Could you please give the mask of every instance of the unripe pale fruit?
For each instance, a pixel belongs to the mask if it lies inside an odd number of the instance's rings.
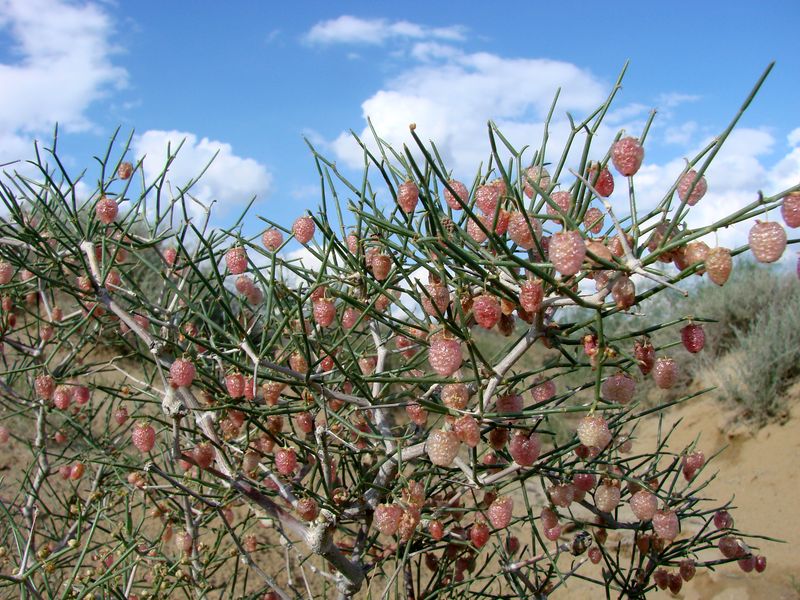
[[[494,529],[505,529],[509,524],[511,520],[513,511],[513,499],[508,496],[502,496],[495,499],[487,509],[487,514],[489,521]]]
[[[724,285],[727,281],[731,272],[733,264],[730,252],[727,248],[718,247],[710,250],[705,261],[705,269],[709,276],[712,282],[720,286]]]
[[[619,140],[613,144],[611,152],[611,157],[613,165],[620,174],[627,177],[632,176],[638,171],[642,163],[644,155],[644,149],[636,138],[630,137],[626,137]]]
[[[311,216],[305,215],[300,217],[293,223],[292,232],[299,243],[306,244],[312,239],[315,233],[316,226]]]
[[[548,493],[553,504],[560,507],[567,508],[573,503],[575,496],[575,487],[570,483],[565,484],[557,484],[548,489]]]
[[[408,180],[398,186],[397,195],[397,203],[400,207],[402,211],[408,214],[413,212],[419,200],[419,187],[412,181]]]
[[[617,373],[604,381],[601,387],[601,392],[603,399],[609,402],[623,404],[629,403],[633,397],[635,392],[635,382],[631,377],[624,373]]]
[[[135,425],[131,433],[133,445],[141,452],[146,453],[151,451],[155,444],[156,436],[154,428],[148,424],[140,424]]]
[[[276,250],[283,244],[283,236],[282,232],[274,228],[269,228],[262,233],[262,243],[266,249],[274,252]]]
[[[679,520],[677,514],[671,510],[659,510],[652,516],[652,526],[657,536],[667,541],[672,541],[677,537],[679,530]]]
[[[176,359],[170,367],[170,375],[173,383],[179,387],[187,387],[191,385],[196,375],[196,370],[194,364],[188,360],[184,359]]]
[[[596,415],[583,417],[577,427],[577,435],[580,441],[584,446],[601,449],[605,448],[610,442],[612,437],[606,421],[602,416]]]
[[[662,389],[671,389],[675,384],[679,375],[679,368],[677,362],[671,358],[658,358],[655,362],[653,370],[653,379],[658,387]]]
[[[430,432],[425,444],[425,448],[429,458],[434,465],[445,467],[451,465],[457,454],[459,449],[459,440],[454,432],[437,429]]]
[[[440,375],[446,377],[451,375],[459,369],[462,363],[461,345],[459,341],[455,339],[441,337],[431,341],[428,356],[429,363],[435,372]]]
[[[651,521],[657,509],[658,501],[656,496],[646,490],[640,490],[631,496],[629,503],[632,511],[639,521]]]
[[[748,240],[751,251],[758,262],[765,263],[770,263],[778,261],[785,250],[787,243],[787,237],[784,229],[778,222],[764,222],[756,221],[756,223],[751,229],[748,236]]]
[[[596,507],[603,512],[612,512],[619,505],[620,499],[620,488],[614,485],[602,485],[597,488],[594,495]]]
[[[456,194],[456,197],[451,193],[449,189],[445,188],[444,195],[444,199],[449,207],[454,210],[462,210],[462,204],[457,200],[460,199],[465,206],[469,201],[469,192],[466,187],[462,182],[456,180],[452,180],[448,182],[450,186]]]
[[[554,234],[551,239],[549,247],[549,259],[557,271],[565,276],[572,276],[579,272],[586,254],[586,247],[580,233],[576,231],[562,231]]]
[[[455,410],[464,410],[467,405],[469,397],[469,392],[467,386],[462,383],[450,383],[443,386],[440,393],[440,397],[444,405],[449,408]]]

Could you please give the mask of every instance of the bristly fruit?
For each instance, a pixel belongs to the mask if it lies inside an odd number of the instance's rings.
[[[316,226],[311,216],[305,215],[298,218],[292,225],[292,232],[299,243],[306,244],[311,241],[315,233]]]
[[[646,490],[639,490],[631,496],[629,503],[632,511],[639,521],[651,521],[658,507],[658,500],[655,495]]]
[[[373,522],[378,531],[387,536],[393,536],[397,531],[403,512],[402,508],[396,504],[380,504],[375,508]]]
[[[459,440],[454,432],[437,429],[430,432],[425,443],[425,449],[429,458],[434,465],[445,467],[450,466],[458,453],[459,447]]]
[[[428,354],[428,360],[430,365],[437,374],[447,377],[453,374],[460,368],[462,361],[461,345],[459,341],[453,338],[439,337],[430,341],[430,346]]]
[[[529,250],[535,247],[535,238],[541,238],[542,230],[541,223],[531,214],[526,214],[515,210],[510,217],[507,230],[510,239],[521,248]]]
[[[529,279],[521,284],[519,298],[520,304],[524,310],[530,313],[537,313],[541,307],[544,295],[542,283],[540,279]]]
[[[231,248],[226,252],[225,257],[226,266],[231,274],[238,275],[244,273],[247,269],[247,254],[245,248],[241,246],[236,246]]]
[[[616,279],[612,285],[611,293],[617,307],[621,310],[625,310],[631,307],[635,302],[636,296],[635,283],[626,275],[621,275]]]
[[[682,468],[685,479],[689,481],[693,479],[697,471],[703,467],[705,463],[705,454],[701,451],[696,451],[684,456],[682,460]]]
[[[785,196],[781,205],[781,213],[785,223],[788,227],[793,228],[800,227],[800,191],[796,191]]]
[[[313,318],[318,325],[323,328],[327,328],[331,326],[334,320],[336,313],[334,302],[326,297],[313,302]]]
[[[173,383],[179,387],[187,387],[191,385],[196,375],[196,370],[194,364],[190,361],[186,359],[176,359],[170,367],[170,375]]]
[[[490,531],[487,524],[485,522],[479,521],[472,525],[469,532],[470,540],[475,547],[476,548],[481,548],[488,542],[490,535]]]
[[[313,521],[319,515],[319,507],[317,502],[311,498],[302,498],[297,501],[296,510],[301,519],[307,522]]]
[[[609,444],[612,438],[607,422],[602,416],[596,415],[583,417],[577,427],[577,436],[582,444],[590,448],[597,448],[601,450]]]
[[[635,392],[635,382],[630,376],[625,373],[617,373],[604,381],[601,387],[601,392],[603,399],[609,402],[621,404],[625,405],[629,403],[633,397]]]
[[[707,183],[704,176],[697,177],[697,172],[691,169],[682,176],[678,183],[677,190],[680,200],[693,207],[707,192]],[[690,194],[688,191],[694,186]]]
[[[419,188],[413,181],[408,180],[399,185],[397,192],[397,203],[403,212],[408,214],[413,212],[419,200]]]
[[[607,167],[604,167],[597,175],[598,163],[593,163],[589,171],[589,180],[592,185],[599,196],[604,198],[610,196],[614,190],[614,180],[612,175]],[[597,177],[595,181],[595,176]]]
[[[724,285],[727,281],[731,273],[733,264],[730,252],[727,248],[717,247],[709,251],[705,261],[705,268],[712,282],[720,286]]]
[[[762,222],[757,220],[755,225],[751,229],[748,236],[748,240],[751,251],[758,262],[765,263],[772,263],[780,259],[784,252],[787,244],[787,238],[786,233],[782,226],[776,222]]]
[[[97,219],[102,223],[107,225],[113,223],[117,216],[119,208],[117,202],[110,198],[104,196],[96,203],[95,211]]]
[[[697,324],[689,324],[681,329],[681,337],[684,347],[691,353],[698,353],[704,348],[705,340],[705,334],[701,325]]]
[[[570,191],[560,191],[551,193],[550,198],[556,206],[548,203],[546,208],[547,214],[556,217],[560,216],[561,214],[568,215],[570,212],[572,205],[572,197]]]
[[[446,384],[441,388],[440,397],[443,404],[447,407],[454,410],[463,410],[466,408],[469,398],[469,391],[466,385],[460,382]]]
[[[672,541],[677,537],[679,530],[679,520],[677,514],[671,510],[659,510],[652,516],[652,526],[657,536],[667,541]]]
[[[450,180],[448,183],[450,187],[455,192],[456,196],[454,196],[449,189],[445,188],[444,195],[445,201],[450,208],[454,210],[462,210],[462,204],[467,205],[469,201],[469,192],[464,184],[460,181],[454,180]],[[459,201],[460,198],[461,204]]]
[[[239,372],[227,373],[224,380],[225,386],[229,396],[233,399],[237,399],[244,396],[244,386],[245,388],[244,376]]]
[[[595,207],[590,207],[585,214],[583,223],[587,230],[594,234],[598,234],[603,230],[604,220],[604,212]]]
[[[616,509],[620,501],[620,488],[614,485],[604,484],[598,487],[594,494],[595,504],[598,510],[609,513]]]
[[[553,379],[545,380],[538,379],[534,381],[534,385],[532,389],[532,396],[535,403],[543,403],[552,399],[556,394],[556,385]]]
[[[535,463],[539,456],[541,451],[541,443],[538,435],[535,431],[527,435],[521,431],[516,431],[512,436],[508,444],[509,453],[516,463],[524,467],[531,466]]]
[[[671,358],[664,357],[656,360],[653,370],[653,378],[658,387],[662,389],[671,389],[675,384],[679,375],[679,368],[677,362]]]
[[[480,428],[476,419],[470,415],[464,415],[456,419],[453,425],[453,430],[460,441],[471,448],[476,448],[480,440]]]
[[[292,475],[297,468],[298,464],[296,453],[294,449],[290,448],[280,448],[275,453],[275,466],[278,472],[283,475],[286,476]]]
[[[547,192],[551,182],[551,178],[549,173],[546,168],[538,165],[534,165],[525,169],[525,183],[523,191],[527,197],[532,198],[536,190],[534,184],[540,189]]]
[[[440,313],[444,315],[450,303],[450,292],[446,285],[439,283],[433,283],[425,287],[421,300],[421,305],[426,314],[432,316],[436,316]]]
[[[627,177],[633,176],[639,169],[642,163],[644,155],[644,150],[640,143],[636,138],[630,137],[626,137],[619,140],[613,144],[611,154],[612,163],[620,174]]]
[[[13,277],[14,273],[14,267],[9,263],[4,261],[0,261],[0,285],[4,285],[9,283]]]
[[[270,228],[265,230],[262,234],[261,240],[265,248],[273,252],[279,248],[283,243],[283,236],[282,232],[275,228]]]
[[[156,435],[153,427],[148,424],[138,423],[132,430],[131,436],[133,444],[140,452],[145,453],[150,452],[155,444]]]
[[[38,397],[48,401],[52,397],[55,387],[54,379],[49,375],[43,374],[36,377],[34,381],[34,388]]]
[[[491,329],[496,325],[500,318],[501,314],[501,309],[500,304],[495,297],[487,294],[483,294],[474,299],[472,309],[477,323],[482,327],[486,329]]]
[[[725,529],[733,527],[734,522],[732,517],[727,510],[718,510],[714,515],[713,521],[716,528],[719,529]]]
[[[579,272],[586,254],[586,247],[580,233],[576,231],[562,231],[554,234],[551,239],[549,249],[549,257],[550,261],[558,272],[565,276],[572,276]]]
[[[478,187],[475,194],[476,204],[483,213],[488,216],[493,216],[497,208],[500,197],[501,189],[493,182]]]
[[[691,580],[694,576],[696,572],[696,565],[694,560],[686,558],[688,559],[682,559],[679,565],[679,572],[682,579],[687,582]]]
[[[487,510],[487,514],[489,521],[494,529],[504,529],[509,525],[512,518],[513,508],[513,499],[509,496],[500,496],[493,501]]]

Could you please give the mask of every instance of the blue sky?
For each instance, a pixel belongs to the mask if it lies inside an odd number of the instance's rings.
[[[659,109],[641,181],[644,196],[664,189],[681,167],[681,160],[722,129],[770,60],[778,64],[709,178],[710,193],[694,215],[698,222],[720,210],[748,202],[759,188],[771,193],[800,182],[799,53],[795,44],[800,2],[763,2],[755,13],[751,2],[617,2],[607,5],[571,1],[486,3],[416,2],[394,3],[149,1],[0,0],[0,163],[32,156],[32,139],[47,140],[56,121],[60,122],[62,151],[74,172],[88,166],[116,127],[135,132],[134,158],[147,154],[146,166],[154,170],[169,141],[187,140],[172,177],[175,185],[183,184],[217,148],[223,151],[197,194],[205,199],[216,198],[221,209],[217,223],[223,226],[253,194],[257,194],[256,212],[288,225],[300,212],[317,207],[317,176],[303,136],[344,167],[357,165],[359,158],[345,132],[364,130],[366,113],[371,114],[384,138],[407,143],[407,123],[414,120],[422,137],[437,140],[459,176],[469,180],[488,151],[484,128],[488,117],[499,121],[517,142],[538,144],[541,118],[556,86],[563,86],[556,121],[564,125],[564,110],[583,115],[607,93],[626,59],[631,62],[616,108],[601,142],[623,128],[635,134],[652,107]]]

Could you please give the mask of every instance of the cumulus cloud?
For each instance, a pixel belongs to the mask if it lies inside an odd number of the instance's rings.
[[[458,41],[464,39],[464,27],[454,26],[435,28],[424,26],[404,20],[398,21],[390,21],[381,18],[371,19],[365,19],[348,15],[344,15],[337,18],[317,23],[311,29],[303,38],[306,43],[319,45],[342,44],[381,45],[392,39],[434,39],[450,41]]]
[[[162,171],[168,155],[168,147],[173,154],[180,145],[180,150],[168,171],[167,180],[175,191],[199,175],[201,170],[217,154],[215,158],[200,180],[191,189],[189,193],[205,204],[216,200],[215,214],[223,215],[228,209],[242,206],[254,196],[262,198],[268,194],[272,184],[272,176],[265,166],[253,159],[237,156],[230,144],[198,136],[191,132],[149,130],[135,137],[133,144],[134,155],[138,158],[145,157],[144,166],[145,177],[149,182]]]
[[[68,3],[62,0],[0,0],[0,31],[11,40],[9,55],[14,59],[0,65],[0,152],[0,162],[20,158],[19,152],[24,148],[26,153],[30,150],[30,140],[33,135],[51,131],[56,122],[67,131],[87,130],[92,124],[86,113],[94,102],[126,84],[127,72],[113,63],[111,58],[115,50],[112,42],[114,31],[113,23],[108,14],[97,5]]]

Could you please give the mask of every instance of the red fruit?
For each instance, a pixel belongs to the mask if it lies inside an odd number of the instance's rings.
[[[668,587],[669,583],[669,575],[667,571],[663,568],[659,568],[654,572],[653,577],[655,583],[660,589],[664,590]]]
[[[655,350],[649,340],[645,338],[641,341],[637,340],[634,345],[634,356],[641,371],[645,376],[651,371],[655,364]]]
[[[421,304],[427,315],[436,316],[440,313],[444,314],[450,303],[450,293],[448,288],[443,284],[435,283],[430,285],[426,286],[425,290],[427,294],[423,293]]]
[[[680,576],[683,580],[687,582],[691,580],[695,576],[696,570],[695,561],[687,558],[680,561],[679,570]]]
[[[597,179],[594,181],[598,166],[595,162],[590,169],[589,174],[590,172],[589,180],[593,187],[600,197],[608,197],[614,192],[614,181],[613,176],[607,167],[604,167],[597,175]]]
[[[413,536],[421,519],[421,514],[419,509],[415,507],[408,507],[403,512],[400,518],[397,534],[402,542],[408,542]]]
[[[718,543],[718,547],[723,556],[730,559],[737,558],[744,556],[746,553],[744,545],[740,540],[731,536],[726,536],[719,539]]]
[[[610,442],[612,437],[606,421],[602,416],[596,415],[583,417],[577,427],[577,436],[582,444],[590,448],[597,448],[601,450],[607,446]]]
[[[359,309],[352,307],[347,307],[344,312],[342,318],[342,326],[346,329],[350,329],[354,327],[361,317],[362,313]]]
[[[540,310],[544,294],[541,280],[533,280],[529,279],[521,284],[519,298],[520,304],[524,310],[530,313],[536,313]]]
[[[754,556],[750,555],[750,556],[743,558],[738,561],[738,565],[743,572],[749,573],[754,569],[756,564],[756,560]]]
[[[467,405],[469,397],[469,392],[467,386],[462,383],[450,383],[443,386],[440,393],[440,397],[444,405],[449,408],[455,410],[464,410]]]
[[[626,137],[619,140],[613,144],[611,152],[611,158],[614,166],[620,174],[627,177],[632,176],[638,171],[642,163],[644,155],[644,149],[636,138],[630,137]]]
[[[235,246],[228,250],[225,255],[225,261],[228,269],[232,274],[237,275],[244,273],[247,269],[247,254],[245,248],[241,246]]]
[[[475,448],[478,444],[480,440],[480,428],[476,419],[470,415],[465,415],[455,420],[453,424],[453,430],[460,441],[470,447]]]
[[[511,215],[510,212],[500,209],[495,219],[494,214],[488,216],[487,221],[488,223],[493,225],[494,232],[499,236],[501,236],[505,234],[508,228]]]
[[[513,511],[513,499],[508,496],[502,496],[495,499],[487,509],[487,514],[489,521],[494,529],[505,529],[509,524],[511,520]]]
[[[652,523],[655,534],[659,537],[667,541],[672,541],[677,537],[679,530],[679,520],[677,514],[671,510],[659,510],[652,516]]]
[[[294,419],[296,427],[302,432],[306,434],[311,433],[314,429],[314,419],[311,413],[306,411],[294,414]]]
[[[748,236],[748,240],[751,251],[758,262],[767,263],[771,263],[777,261],[782,256],[787,244],[787,237],[784,229],[778,222],[766,222],[756,221],[756,223],[751,229]]]
[[[587,555],[590,560],[593,564],[598,564],[602,559],[602,553],[598,547],[592,546],[588,551]]]
[[[629,503],[633,513],[641,521],[651,521],[657,509],[658,503],[657,497],[653,494],[646,490],[639,490],[631,496]]]
[[[225,387],[230,397],[234,399],[241,398],[244,394],[244,376],[238,372],[230,373],[225,376]]]
[[[492,183],[488,183],[478,187],[475,194],[476,204],[483,213],[488,216],[493,216],[497,208],[501,191],[500,187]]]
[[[679,368],[677,363],[674,359],[668,358],[658,358],[655,363],[653,370],[653,378],[658,387],[662,389],[671,389],[675,384],[679,375]]]
[[[0,425],[0,444],[4,444],[7,443],[10,437],[10,433],[8,428],[4,426]]]
[[[466,187],[462,182],[455,180],[450,180],[448,183],[456,195],[454,196],[449,189],[445,188],[444,195],[444,199],[449,207],[454,210],[462,210],[462,205],[458,199],[465,205],[469,203],[469,192]]]
[[[387,255],[379,253],[373,256],[371,266],[373,275],[377,281],[384,281],[388,276],[392,263],[391,258]]]
[[[488,440],[491,447],[496,450],[500,450],[504,448],[508,442],[509,438],[509,430],[504,427],[496,427],[489,432],[488,436]]]
[[[311,498],[302,498],[297,501],[296,510],[301,519],[308,522],[313,521],[319,515],[319,507],[317,502]]]
[[[431,341],[428,356],[428,361],[435,372],[441,376],[448,377],[457,371],[460,367],[462,363],[461,345],[459,341],[451,338],[440,337]]]
[[[556,394],[556,387],[555,383],[552,379],[544,381],[539,380],[535,381],[535,385],[532,390],[532,394],[533,400],[537,403],[543,403],[552,399]]]
[[[506,549],[509,555],[513,555],[517,553],[520,548],[520,544],[519,539],[515,536],[509,536],[506,542]]]
[[[395,504],[379,504],[374,511],[374,515],[373,522],[376,528],[383,534],[389,536],[393,536],[397,531],[403,512],[402,508]]]
[[[192,452],[192,456],[195,461],[201,468],[206,469],[210,467],[215,458],[216,452],[214,447],[209,443],[205,442],[197,445]]]
[[[784,197],[781,207],[781,213],[785,223],[788,227],[793,228],[800,227],[800,192],[796,191]]]
[[[487,524],[483,522],[478,522],[473,524],[470,528],[469,536],[472,543],[478,549],[484,546],[488,542],[490,535],[490,531]]]
[[[117,202],[107,197],[103,196],[96,205],[95,210],[96,216],[100,222],[107,225],[113,222],[117,217],[119,208]]]
[[[767,559],[764,555],[760,555],[755,557],[755,568],[756,572],[761,573],[766,569],[767,563]]]
[[[459,442],[458,438],[454,432],[437,429],[430,432],[425,444],[425,448],[429,458],[434,465],[445,467],[450,466],[458,453],[459,447]]]
[[[90,392],[88,387],[80,385],[71,387],[71,395],[73,400],[79,405],[84,405],[88,403],[90,396]]]
[[[559,526],[559,522],[557,513],[550,508],[545,507],[541,510],[540,517],[541,523],[543,529],[553,529]]]
[[[683,345],[689,352],[694,353],[700,352],[703,348],[705,343],[705,335],[702,326],[697,324],[690,324],[681,329],[681,336]]]
[[[129,179],[132,175],[133,171],[133,165],[129,162],[122,162],[119,166],[117,172],[118,176],[121,180],[125,180]]]
[[[14,269],[12,265],[8,262],[2,261],[0,264],[0,285],[4,285],[10,282],[13,277],[14,273]]]
[[[572,276],[579,272],[586,254],[586,247],[580,233],[576,231],[562,231],[554,234],[551,239],[549,247],[549,257],[550,261],[558,272],[565,276]]]
[[[123,425],[127,421],[128,417],[128,410],[124,407],[118,407],[115,411],[113,416],[115,421],[118,425]]]
[[[279,248],[283,243],[283,236],[282,232],[274,228],[270,228],[265,230],[262,234],[261,240],[265,248],[273,252]]]
[[[294,223],[292,227],[292,231],[296,240],[302,244],[307,244],[314,236],[316,228],[315,224],[311,216],[306,215],[298,218]]]
[[[296,453],[292,448],[280,448],[275,453],[275,466],[279,473],[285,476],[288,476],[294,473],[298,465]]]
[[[602,485],[597,488],[594,497],[596,506],[598,510],[605,512],[610,512],[616,509],[620,501],[620,488],[614,485]]]
[[[405,408],[411,422],[421,427],[426,425],[428,417],[428,411],[418,403],[415,401],[410,401]]]
[[[532,215],[525,215],[524,213],[515,211],[510,216],[507,229],[509,238],[521,248],[529,250],[535,247],[535,238],[541,238],[542,232],[542,227],[540,222]]]
[[[595,488],[597,480],[596,475],[589,473],[576,473],[573,477],[572,484],[579,490],[583,492],[588,492]]]
[[[682,176],[678,183],[677,189],[678,195],[681,201],[685,202],[690,206],[694,206],[705,194],[707,190],[707,183],[704,175],[698,178],[695,170],[691,169]],[[689,191],[694,185],[690,195]]]
[[[428,530],[431,536],[435,541],[439,541],[443,538],[445,533],[443,524],[438,520],[433,520],[428,523]]]
[[[670,573],[668,577],[668,586],[670,591],[673,595],[677,595],[681,591],[683,581],[679,575],[674,573]]]
[[[533,465],[538,458],[541,451],[541,443],[538,434],[533,432],[526,436],[521,430],[514,433],[509,442],[508,447],[509,452],[513,460],[518,464],[525,467]]]
[[[293,352],[289,358],[289,362],[290,368],[299,373],[307,373],[309,369],[308,363],[305,357],[299,352]]]
[[[729,512],[725,510],[720,510],[715,513],[713,520],[715,527],[718,529],[722,529],[731,528],[733,525],[733,519]]]
[[[148,424],[138,423],[132,430],[131,436],[133,444],[140,452],[145,453],[150,452],[155,445],[156,435],[154,428]]]
[[[590,207],[585,214],[583,223],[587,230],[594,234],[598,234],[603,230],[604,220],[604,212],[595,207]]]
[[[524,400],[520,395],[512,393],[510,394],[506,394],[497,398],[496,403],[496,412],[503,414],[518,414],[522,412]]]
[[[528,198],[532,198],[536,190],[533,186],[534,183],[543,191],[547,192],[551,182],[551,178],[549,173],[546,168],[537,165],[527,168],[524,173],[525,179],[524,192]]]
[[[624,373],[617,373],[604,381],[601,387],[601,392],[603,399],[609,402],[623,404],[629,403],[633,397],[635,392],[635,382],[630,376]]]
[[[55,385],[53,378],[49,375],[44,374],[36,377],[34,381],[34,388],[37,396],[45,400],[49,400],[52,396],[54,391]]]
[[[728,279],[732,269],[732,260],[730,252],[727,248],[717,247],[709,251],[705,261],[705,269],[708,274],[711,281],[720,286],[724,285]]]
[[[70,471],[69,478],[73,480],[79,480],[85,472],[85,464],[78,462],[71,466]]]
[[[419,189],[413,181],[408,180],[398,186],[397,195],[397,203],[403,211],[408,214],[413,212],[419,200]]]
[[[612,285],[611,292],[617,308],[624,310],[629,309],[635,302],[636,292],[634,283],[627,275],[622,275],[616,278]]]
[[[179,387],[187,387],[191,385],[196,375],[196,370],[194,364],[188,360],[184,359],[176,359],[170,367],[170,375],[173,383]]]
[[[686,480],[689,481],[694,478],[695,473],[705,465],[705,457],[703,451],[696,451],[683,457],[682,462],[683,473]]]

